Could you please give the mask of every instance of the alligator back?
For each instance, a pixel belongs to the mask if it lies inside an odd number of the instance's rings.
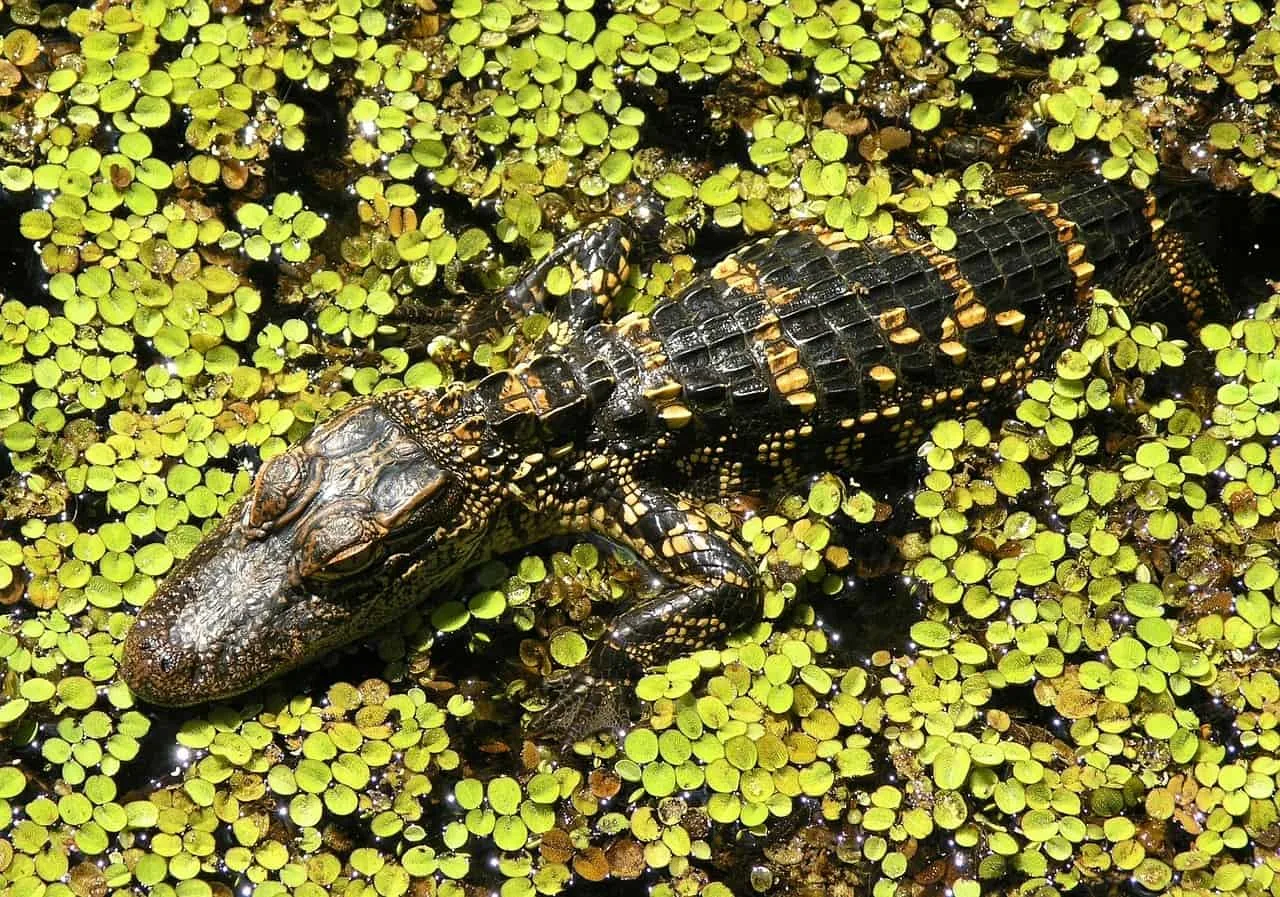
[[[1193,318],[1220,290],[1193,242],[1155,217],[1158,204],[1127,188],[1091,181],[1033,192],[1010,187],[1002,204],[953,210],[956,247],[945,253],[908,231],[862,245],[818,229],[784,231],[736,252],[652,313],[596,324],[625,275],[627,242],[614,218],[577,231],[548,260],[568,268],[574,282],[536,354],[471,386],[380,392],[357,401],[261,468],[253,489],[164,581],[125,640],[122,671],[137,693],[153,701],[181,705],[234,694],[365,633],[457,576],[469,564],[557,533],[594,533],[629,547],[662,576],[662,590],[621,611],[546,711],[544,731],[560,737],[621,726],[633,675],[759,619],[762,595],[755,557],[691,497],[730,494],[836,467],[863,468],[909,455],[933,419],[993,403],[1008,406],[1039,360],[1082,322],[1094,280],[1138,304],[1160,294],[1181,299]],[[516,300],[537,299],[543,263],[524,282]]]
[[[1006,199],[990,206],[953,209],[950,224],[958,240],[948,253],[906,230],[862,244],[818,228],[785,230],[734,252],[650,315],[594,327],[583,336],[584,358],[609,367],[618,386],[601,419],[614,438],[655,431],[680,461],[690,456],[683,448],[750,441],[748,454],[771,467],[788,466],[797,458],[817,454],[841,463],[864,442],[875,446],[874,455],[859,462],[892,461],[911,449],[935,417],[977,409],[992,400],[1007,400],[1037,369],[1037,362],[1081,325],[1094,283],[1114,290],[1136,270],[1157,277],[1163,269],[1156,236],[1165,229],[1148,194],[1092,178],[1034,192],[1024,187],[1006,187]]]

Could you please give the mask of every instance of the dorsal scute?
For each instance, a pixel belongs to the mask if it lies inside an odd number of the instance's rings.
[[[582,386],[566,358],[550,354],[536,357],[513,368],[491,374],[481,380],[475,389],[482,400],[486,418],[491,426],[505,438],[515,441],[534,440],[562,441],[574,431],[588,421],[595,405],[591,393]]]
[[[617,386],[617,377],[604,359],[594,358],[582,367],[582,385],[594,404],[601,405],[613,392]]]

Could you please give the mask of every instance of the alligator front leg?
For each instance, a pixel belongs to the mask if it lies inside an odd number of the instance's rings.
[[[532,264],[516,282],[503,291],[478,298],[459,313],[458,309],[426,307],[420,304],[401,305],[388,318],[394,323],[442,328],[456,337],[476,337],[493,328],[505,328],[526,316],[545,311],[553,315],[553,330],[548,334],[552,343],[567,342],[587,328],[612,316],[612,302],[627,279],[632,241],[632,232],[627,222],[619,218],[607,217],[592,222],[573,232],[555,245],[547,255]],[[551,272],[559,266],[570,274],[566,290],[554,292],[549,281]]]
[[[630,228],[623,219],[608,217],[592,222],[569,235],[533,266],[506,292],[508,302],[529,315],[543,309],[552,309],[556,323],[562,327],[564,337],[576,336],[588,327],[611,316],[611,303],[627,278],[632,241]],[[551,271],[557,267],[563,267],[570,275],[568,290],[561,295],[552,295],[548,281]]]
[[[762,611],[762,598],[755,570],[742,544],[687,501],[659,490],[632,484],[622,488],[595,509],[591,528],[607,538],[630,547],[665,579],[661,593],[633,604],[616,616],[587,659],[571,673],[569,684],[534,721],[530,731],[542,737],[568,742],[604,729],[615,729],[629,725],[630,690],[642,670],[705,647],[724,635],[757,621]]]

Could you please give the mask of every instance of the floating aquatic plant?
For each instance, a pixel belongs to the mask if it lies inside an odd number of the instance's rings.
[[[11,3],[0,53],[0,178],[18,271],[37,271],[31,296],[16,281],[0,305],[0,437],[9,463],[0,502],[0,601],[16,609],[0,629],[0,746],[16,763],[0,770],[0,881],[12,893],[305,894],[555,894],[580,881],[643,879],[655,894],[767,893],[821,884],[876,893],[948,889],[957,896],[1137,883],[1148,890],[1265,891],[1274,887],[1277,759],[1275,649],[1278,386],[1274,303],[1185,345],[1100,297],[1082,340],[1030,384],[1008,427],[949,420],[933,429],[909,503],[830,475],[743,520],[718,507],[767,570],[766,620],[725,643],[651,671],[635,685],[646,719],[617,742],[598,738],[562,755],[520,740],[511,720],[541,678],[580,661],[639,575],[626,561],[587,545],[483,566],[460,597],[411,618],[356,667],[324,666],[238,702],[166,716],[135,704],[115,673],[119,643],[134,610],[250,483],[251,470],[354,396],[403,385],[433,386],[509,364],[546,319],[466,337],[433,329],[419,347],[404,339],[406,318],[471,308],[474,292],[500,289],[566,232],[604,211],[641,209],[664,222],[660,241],[685,250],[679,225],[708,222],[749,236],[794,219],[819,220],[860,240],[912,223],[948,248],[947,205],[984,184],[984,165],[944,172],[935,160],[953,132],[1006,113],[1009,133],[1041,133],[1050,151],[1092,154],[1102,175],[1143,185],[1162,166],[1184,167],[1226,187],[1278,193],[1273,101],[1280,22],[1259,3],[988,2],[962,9],[926,0],[689,4],[624,0],[605,13],[588,2],[261,3],[139,0],[79,8]],[[857,601],[902,601],[890,580],[908,578],[914,603],[887,605],[903,631],[849,645],[859,536],[888,522],[902,532],[887,578],[866,580]],[[658,254],[637,266],[618,304],[644,313],[692,276],[694,256]],[[989,110],[982,77],[1026,85]]]

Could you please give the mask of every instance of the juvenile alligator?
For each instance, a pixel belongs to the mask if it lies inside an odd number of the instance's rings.
[[[398,390],[354,401],[298,445],[264,463],[248,494],[173,572],[142,611],[124,646],[123,675],[140,697],[180,706],[236,694],[379,628],[473,564],[558,533],[592,533],[628,546],[667,578],[664,590],[621,611],[539,723],[542,731],[564,737],[620,724],[623,687],[641,669],[695,649],[756,620],[762,609],[756,565],[736,538],[699,510],[702,502],[829,470],[906,458],[938,417],[968,413],[990,403],[1007,407],[1047,353],[1067,341],[1085,317],[1095,283],[1148,310],[1159,301],[1177,302],[1190,325],[1224,299],[1217,278],[1193,236],[1194,216],[1145,193],[1099,180],[1077,179],[1032,189],[1004,184],[995,203],[952,210],[956,247],[948,253],[906,230],[862,244],[817,227],[786,230],[744,246],[651,312],[613,318],[610,299],[627,275],[630,243],[622,223],[610,218],[577,232],[529,273],[512,295],[525,306],[554,305],[554,323],[528,358],[471,386]],[[557,264],[570,270],[573,288],[557,300],[547,296],[546,275]]]

